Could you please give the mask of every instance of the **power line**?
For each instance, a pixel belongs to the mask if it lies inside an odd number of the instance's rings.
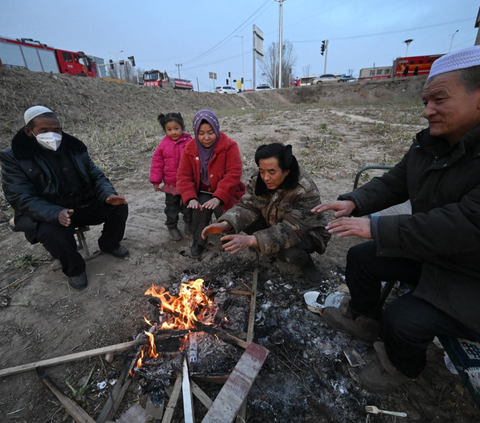
[[[330,41],[334,40],[334,41],[351,39],[362,38],[400,33],[410,31],[417,31],[436,27],[443,26],[449,24],[458,23],[472,20],[471,17],[452,21],[445,22],[413,28],[406,28],[399,30],[395,30],[383,32],[367,34],[359,35],[354,35],[342,37],[338,37],[334,38],[328,37]],[[292,41],[292,43],[300,43],[321,42],[323,39],[316,39],[314,40],[306,40]]]
[[[203,57],[211,52],[212,52],[218,47],[233,36],[240,28],[259,12],[267,3],[271,2],[271,0],[266,0],[262,5],[234,30],[228,35],[223,39],[208,50],[201,54],[196,57],[195,58],[185,62],[185,64],[195,61]],[[273,4],[272,2],[265,10]]]

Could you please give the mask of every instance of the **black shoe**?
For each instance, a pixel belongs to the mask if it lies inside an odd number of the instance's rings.
[[[117,258],[127,258],[125,257],[129,256],[129,252],[127,248],[126,248],[121,245],[119,245],[119,247],[115,249],[111,250],[106,250],[101,248],[99,249],[103,252],[102,253],[110,254]]]
[[[71,287],[77,290],[82,290],[87,287],[88,283],[86,272],[85,271],[80,274],[81,275],[75,276],[68,276],[68,282]]]
[[[181,233],[179,229],[176,227],[172,227],[174,228],[168,228],[169,233],[172,240],[177,241],[181,240],[183,238]]]
[[[205,248],[204,246],[200,245],[199,245],[197,241],[193,241],[193,243],[191,247],[191,254],[192,258],[200,258]]]

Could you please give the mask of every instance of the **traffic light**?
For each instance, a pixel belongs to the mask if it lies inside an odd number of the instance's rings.
[[[110,65],[110,69],[112,69],[113,71],[114,67],[113,60],[110,59],[109,61]]]
[[[229,82],[229,79],[226,79],[226,83],[228,86]]]
[[[241,81],[242,86],[244,83],[244,79],[242,76]]]
[[[321,54],[323,57],[325,50],[325,40],[322,41],[321,50]]]
[[[231,75],[231,72],[228,72],[228,76],[230,79]]]
[[[127,58],[131,61],[132,66],[135,67],[135,61],[134,56],[131,56]]]
[[[120,64],[118,65],[124,65],[125,63],[125,61],[124,60],[120,60],[118,63]]]

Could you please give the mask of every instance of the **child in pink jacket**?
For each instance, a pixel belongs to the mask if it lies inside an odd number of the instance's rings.
[[[161,191],[166,194],[165,201],[166,226],[172,239],[176,241],[182,239],[182,234],[178,228],[177,223],[179,219],[179,213],[182,212],[185,225],[185,234],[191,234],[192,210],[187,208],[183,203],[179,192],[176,186],[177,180],[176,176],[182,152],[187,143],[192,139],[189,133],[184,133],[185,126],[183,119],[180,113],[159,114],[158,120],[166,134],[156,149],[152,159],[150,174],[150,181],[153,185],[155,191]],[[164,183],[161,188],[159,184]]]

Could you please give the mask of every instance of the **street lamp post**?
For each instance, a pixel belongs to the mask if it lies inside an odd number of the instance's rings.
[[[403,42],[406,43],[406,52],[405,56],[408,57],[408,49],[411,42],[415,40],[412,39],[408,39]]]
[[[451,33],[451,41],[450,45],[449,50],[448,52],[450,53],[452,47],[454,36],[457,35],[455,34],[459,32],[458,28],[452,35]]]
[[[237,35],[234,36],[237,37],[241,38],[242,46],[242,78],[245,83],[244,66],[244,57],[243,40],[243,36]]]
[[[283,42],[282,40],[283,30],[282,26],[283,22],[283,2],[286,0],[274,0],[279,2],[279,73],[278,84],[278,88],[282,88],[282,58]]]

